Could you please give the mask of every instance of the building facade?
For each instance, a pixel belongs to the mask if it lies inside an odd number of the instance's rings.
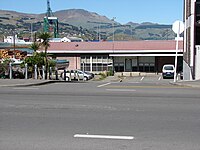
[[[200,35],[200,0],[185,0],[184,3],[184,20],[185,24],[184,41],[183,64],[184,80],[187,80],[200,79],[200,68],[199,70],[200,63],[199,59],[200,59]]]
[[[168,40],[166,41],[126,41],[104,42],[72,42],[68,43],[58,42],[59,43],[54,42],[50,43],[50,47],[48,49],[48,53],[51,54],[52,58],[56,59],[69,60],[69,67],[66,69],[80,69],[85,71],[96,72],[108,71],[123,72],[161,72],[163,64],[174,64],[176,51],[176,40]],[[178,60],[178,71],[182,70],[183,43],[183,41],[179,41]]]

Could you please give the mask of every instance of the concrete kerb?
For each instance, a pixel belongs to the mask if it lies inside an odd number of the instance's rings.
[[[0,87],[21,87],[34,86],[45,85],[46,84],[55,83],[55,81],[51,80],[53,81],[49,80],[48,81],[44,81],[33,83],[34,82],[26,83],[12,83],[0,85]]]
[[[5,84],[0,83],[0,87],[24,87],[33,86],[37,86],[49,84],[56,83],[86,83],[83,81],[84,82],[80,81],[67,81],[61,80],[63,81],[59,80],[38,80],[34,81],[31,81],[28,83],[29,82],[25,83],[11,83],[7,84],[3,83]]]
[[[23,87],[34,86],[38,86],[42,85],[49,84],[57,82],[58,81],[52,81],[54,80],[51,81],[50,79],[49,81],[45,81],[37,83],[21,84],[17,84],[14,86],[19,87]]]
[[[178,86],[186,87],[199,88],[200,88],[200,82],[194,81],[196,80],[192,81],[188,81],[184,80],[182,81],[174,82],[170,82],[170,84]]]

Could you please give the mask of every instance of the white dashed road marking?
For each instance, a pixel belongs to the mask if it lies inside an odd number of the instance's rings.
[[[96,135],[82,134],[76,134],[75,133],[74,138],[88,138],[103,139],[111,139],[126,140],[132,140],[135,138],[132,136],[120,136],[106,135]]]
[[[161,76],[157,79],[160,81],[162,77]]]
[[[105,83],[107,84],[103,84],[96,87],[102,87],[110,84],[112,83]]]

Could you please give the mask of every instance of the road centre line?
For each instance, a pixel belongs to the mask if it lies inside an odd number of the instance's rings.
[[[132,140],[135,138],[132,136],[120,136],[106,135],[96,135],[82,134],[76,134],[75,133],[74,138],[88,138],[103,139],[111,139],[126,140]]]
[[[112,83],[107,83],[105,84],[104,84],[97,86],[98,88],[101,87],[111,84]]]

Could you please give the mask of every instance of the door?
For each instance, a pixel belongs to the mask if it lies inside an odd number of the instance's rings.
[[[132,60],[130,59],[125,59],[125,71],[127,72],[131,72],[132,70]]]

